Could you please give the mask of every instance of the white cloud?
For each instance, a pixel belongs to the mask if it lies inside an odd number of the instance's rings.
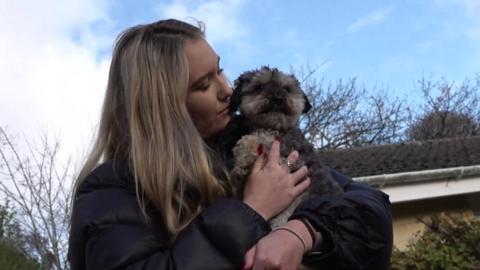
[[[241,43],[242,39],[248,36],[247,28],[243,26],[240,16],[240,12],[244,6],[246,0],[222,0],[196,1],[175,0],[171,4],[165,5],[160,5],[158,9],[161,16],[165,18],[174,18],[193,22],[192,18],[202,21],[206,24],[206,33],[208,40],[214,44],[218,42]]]
[[[106,84],[109,59],[98,59],[97,50],[104,47],[109,37],[103,36],[96,38],[91,24],[112,25],[108,15],[109,0],[89,0],[67,1],[58,0],[30,1],[16,1],[0,0],[0,60],[0,79],[2,83],[0,105],[2,112],[0,116],[0,126],[8,126],[8,130],[15,134],[23,134],[30,140],[35,140],[38,134],[47,131],[57,133],[64,149],[70,155],[85,147],[86,141],[91,138],[93,127],[97,120]]]
[[[173,18],[189,22],[196,25],[196,20],[200,21],[205,24],[206,36],[207,40],[222,58],[222,64],[228,77],[232,78],[237,75],[229,68],[245,68],[245,66],[250,60],[258,48],[255,40],[253,40],[253,35],[249,30],[245,21],[246,17],[242,12],[247,6],[249,0],[174,0],[167,4],[159,4],[156,9],[159,17],[164,19]]]
[[[393,10],[391,7],[383,9],[377,10],[358,19],[347,28],[348,33],[349,32],[356,32],[366,27],[379,24],[385,21],[392,12]]]

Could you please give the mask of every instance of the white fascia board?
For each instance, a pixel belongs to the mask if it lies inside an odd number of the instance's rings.
[[[445,180],[434,182],[426,182],[414,183],[407,185],[387,186],[380,189],[390,196],[391,203],[398,203],[419,200],[435,198],[454,195],[474,193],[475,192],[480,192],[480,177],[471,178],[458,180],[450,179],[452,180]]]
[[[441,180],[459,180],[474,177],[480,177],[480,165],[475,165],[473,166],[463,166],[459,167],[438,169],[418,171],[405,172],[389,174],[356,177],[354,180],[367,183],[370,185],[381,188],[395,185],[412,185],[413,183],[424,182],[435,182]]]
[[[472,193],[480,191],[480,164],[473,166],[465,166],[452,168],[407,172],[354,178],[355,180],[365,182],[380,189],[389,195],[391,203],[397,203],[455,195]]]

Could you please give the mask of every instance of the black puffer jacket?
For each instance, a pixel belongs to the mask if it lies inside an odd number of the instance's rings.
[[[240,201],[226,198],[218,200],[204,211],[196,220],[180,233],[174,244],[168,245],[167,234],[157,210],[151,205],[147,205],[147,213],[150,218],[149,222],[145,222],[138,206],[132,177],[125,162],[110,162],[101,165],[88,176],[82,185],[73,206],[72,224],[69,243],[69,259],[73,270],[86,269],[228,269],[240,269],[245,251],[269,232],[268,224],[259,214]],[[387,269],[392,241],[392,233],[388,197],[382,193],[361,184],[356,183],[335,172],[334,176],[347,191],[339,198],[312,198],[301,204],[292,218],[305,217],[323,234],[324,243],[317,254],[305,257],[305,262],[320,269]]]

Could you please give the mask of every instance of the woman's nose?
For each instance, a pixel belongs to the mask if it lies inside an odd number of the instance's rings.
[[[229,84],[225,76],[223,75],[222,74],[219,78],[219,88],[218,95],[221,100],[227,99],[228,98],[232,95],[233,91],[232,87]]]

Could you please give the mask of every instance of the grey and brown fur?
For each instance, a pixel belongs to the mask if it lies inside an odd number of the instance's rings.
[[[237,110],[243,117],[243,121],[248,121],[249,133],[241,137],[233,148],[233,154],[234,164],[231,173],[232,180],[237,190],[237,196],[242,197],[243,189],[254,162],[258,157],[257,148],[259,144],[263,144],[267,152],[274,139],[278,136],[281,141],[281,155],[282,159],[286,158],[294,149],[300,153],[300,158],[291,171],[295,171],[303,165],[307,165],[312,183],[307,192],[301,195],[291,206],[271,220],[270,224],[273,228],[285,224],[298,204],[310,194],[329,195],[337,195],[342,194],[343,190],[332,177],[328,168],[323,165],[319,157],[315,152],[313,145],[306,140],[298,126],[299,119],[302,113],[306,113],[311,107],[297,79],[292,75],[288,75],[275,68],[270,68],[265,66],[259,69],[242,73],[236,81],[230,105],[233,111]]]

